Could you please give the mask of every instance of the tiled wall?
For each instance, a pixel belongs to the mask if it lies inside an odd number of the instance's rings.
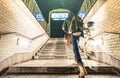
[[[46,33],[41,26],[26,7],[22,1],[23,0],[0,0],[0,34],[2,34],[8,32],[16,32],[25,36],[32,39],[33,38],[41,34]],[[43,36],[36,38],[38,39],[32,40],[28,39],[20,35],[16,34],[8,34],[6,35],[0,35],[0,64],[4,65],[2,63],[2,62],[9,57],[17,53],[19,53],[17,54],[21,53],[25,54],[28,53],[28,55],[33,52],[37,50],[36,49],[40,48],[48,39],[49,38],[47,34],[44,34]],[[21,45],[18,44],[18,38],[20,39],[24,39],[28,41],[29,42],[29,46]],[[7,65],[7,64],[9,65],[8,63],[3,63]],[[20,58],[23,56],[19,57]],[[1,71],[1,67],[0,69]]]
[[[98,0],[92,9],[87,16],[84,20],[85,22],[90,21],[94,21],[95,24],[94,25],[92,28],[93,30],[91,31],[92,37],[96,40],[94,41],[99,41],[100,43],[95,45],[94,43],[94,52],[96,52],[97,56],[100,59],[98,60],[104,61],[114,66],[115,66],[119,67],[120,65],[120,33],[119,35],[120,31],[120,0]],[[102,3],[102,5],[98,8],[100,9],[96,9],[101,2],[102,1],[104,1],[104,3]],[[105,33],[105,32],[109,32],[110,33]],[[116,60],[117,62],[114,61]]]

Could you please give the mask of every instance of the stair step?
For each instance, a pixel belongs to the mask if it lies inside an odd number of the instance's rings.
[[[55,55],[66,55],[66,52],[55,52]]]
[[[74,59],[74,56],[68,56],[69,59]]]
[[[107,74],[117,74],[115,70],[116,69],[112,67],[102,66],[100,67],[96,66],[98,67],[88,68],[90,67],[85,67],[89,75],[90,74],[104,74],[102,75]],[[119,72],[120,74],[120,71],[118,71]]]
[[[66,52],[66,49],[55,49],[55,51],[60,51],[58,52],[62,51],[60,52]]]
[[[36,55],[38,56],[33,56],[33,59],[37,59],[35,60],[42,59],[53,59],[55,57],[53,56],[41,56],[43,55],[40,56]]]
[[[52,53],[50,52],[43,52],[35,54],[38,55],[39,56],[40,55],[44,55],[42,56],[47,55],[52,55]]]
[[[68,66],[70,67],[66,66],[67,67],[63,66],[65,67],[62,66],[60,67],[9,67],[9,70],[6,72],[9,74],[79,74],[79,68],[76,66]]]
[[[68,59],[68,56],[66,55],[54,55],[54,58],[57,59]]]
[[[50,50],[54,47],[44,47],[40,50]]]
[[[41,55],[39,56],[34,56],[33,59],[54,59],[52,58],[59,59],[68,59],[68,56],[66,55]]]
[[[19,75],[11,75],[9,74],[1,78],[79,78],[79,75],[45,75],[47,74],[43,75],[41,75],[37,74],[39,75],[35,74],[30,74],[24,75],[26,74],[22,75],[21,74]]]
[[[66,74],[64,75],[69,74],[79,74],[80,70],[79,72],[79,67],[77,66],[60,66],[54,67],[56,66],[52,67],[49,67],[45,66],[47,67],[44,66],[42,67],[9,67],[9,71],[8,69],[7,74],[43,74],[41,75],[45,74],[49,75],[47,74]],[[96,66],[97,70],[90,69],[89,67],[85,67],[89,76],[91,74],[98,75],[107,75],[108,74],[113,75],[117,75],[116,72],[115,72],[113,67],[107,67],[103,66],[105,67],[97,67]]]

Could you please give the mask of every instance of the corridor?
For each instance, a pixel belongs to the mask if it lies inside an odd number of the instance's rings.
[[[120,0],[0,0],[0,78],[120,78]],[[75,60],[74,55],[73,48],[72,44],[68,44],[66,38],[65,40],[65,35],[69,33],[70,34],[74,34],[74,28],[69,27],[72,25],[71,21],[75,19],[70,16],[76,16],[78,17],[77,21],[82,22],[78,25],[75,21],[75,26],[82,25],[82,30],[80,26],[80,31],[84,37],[80,37],[78,43],[81,59],[82,57],[83,65],[74,64]],[[84,71],[88,72],[85,75]],[[66,20],[67,24],[65,24]],[[67,26],[66,28],[63,26]],[[78,27],[75,28],[78,29]]]

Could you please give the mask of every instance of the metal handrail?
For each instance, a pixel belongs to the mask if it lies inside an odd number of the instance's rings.
[[[115,34],[119,34],[120,36],[120,33],[114,32],[106,32],[104,33]]]
[[[4,33],[0,34],[1,35],[7,35],[12,34],[19,35],[30,40],[34,40],[44,35],[45,34],[47,33],[44,33],[32,38],[30,38],[24,35],[17,32],[6,32],[8,33]]]
[[[14,34],[16,32],[8,32],[4,33],[1,33],[0,35],[5,35]]]
[[[48,33],[44,33],[42,34],[41,34],[31,39],[32,40],[34,40],[44,35],[45,34],[46,34]]]
[[[93,38],[97,36],[105,33],[109,34],[113,34],[120,35],[120,33],[114,32],[108,32],[104,31],[104,32],[99,33],[96,35],[91,38]]]

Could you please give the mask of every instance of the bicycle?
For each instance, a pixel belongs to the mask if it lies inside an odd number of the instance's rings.
[[[91,66],[87,63],[87,59],[90,59],[90,56],[94,56],[94,52],[92,50],[91,51],[89,47],[92,45],[90,43],[95,40],[92,38],[91,37],[91,32],[90,32],[92,29],[92,25],[93,27],[94,22],[91,21],[87,23],[87,28],[83,28],[85,36],[84,38],[82,37],[81,36],[78,44],[81,51],[82,52],[84,53],[84,57],[86,61],[86,62],[90,69],[95,70],[97,70],[97,68]]]

